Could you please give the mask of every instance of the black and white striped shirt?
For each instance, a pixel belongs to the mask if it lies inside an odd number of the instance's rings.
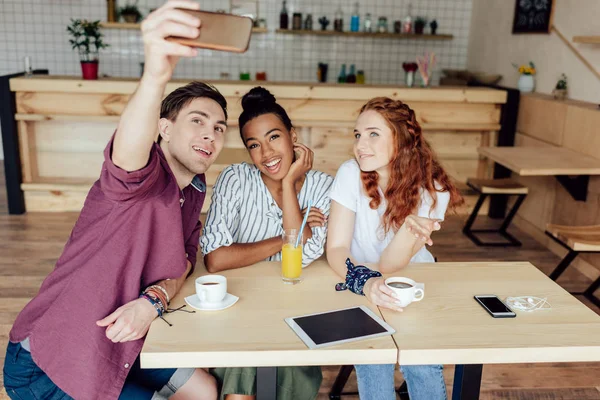
[[[251,243],[283,235],[283,214],[262,180],[260,170],[253,164],[242,163],[229,166],[220,174],[214,186],[211,202],[200,243],[203,254],[207,254],[223,246],[228,246],[234,243]],[[306,179],[297,197],[301,209],[308,207],[308,200],[312,198],[313,206],[319,209],[328,217],[330,208],[330,191],[334,178],[322,172],[311,170],[306,175]],[[304,244],[302,261],[304,268],[323,254],[326,240],[327,226],[312,228],[312,237]],[[281,252],[266,259],[266,261],[281,261]]]

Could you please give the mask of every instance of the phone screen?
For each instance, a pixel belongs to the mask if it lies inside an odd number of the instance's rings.
[[[499,298],[495,297],[477,297],[477,299],[487,307],[492,313],[513,313]]]

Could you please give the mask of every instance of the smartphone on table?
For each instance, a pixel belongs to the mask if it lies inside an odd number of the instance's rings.
[[[495,295],[477,295],[473,297],[492,317],[497,318],[513,318],[517,315],[507,306]]]
[[[252,18],[230,14],[182,9],[178,9],[201,19],[201,24],[199,29],[200,35],[195,38],[187,38],[171,36],[166,39],[172,41],[188,46],[216,50],[240,53],[245,52],[248,48],[252,31],[253,23]]]

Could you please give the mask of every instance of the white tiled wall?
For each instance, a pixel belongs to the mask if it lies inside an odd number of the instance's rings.
[[[387,16],[389,29],[393,31],[393,22],[406,16],[409,3],[413,4],[413,14],[438,19],[438,33],[454,34],[452,41],[406,40],[376,38],[280,35],[274,32],[253,35],[249,51],[241,55],[220,52],[202,51],[198,57],[181,61],[176,70],[175,78],[218,79],[221,72],[228,72],[232,78],[238,77],[241,70],[249,70],[253,77],[256,71],[266,71],[269,80],[286,81],[316,81],[316,69],[319,62],[329,63],[329,81],[334,83],[342,63],[356,64],[356,68],[364,70],[367,83],[380,84],[395,84],[403,81],[402,62],[415,60],[415,56],[428,50],[436,53],[439,61],[432,81],[436,84],[441,68],[465,68],[467,60],[468,37],[470,27],[472,0],[362,0],[360,4],[361,24],[366,12],[370,13],[375,24],[378,16]],[[68,75],[81,75],[78,56],[70,47],[66,30],[70,18],[106,19],[106,0],[0,0],[0,74],[23,71],[23,57],[30,56],[34,68],[48,68],[51,74]],[[139,77],[143,52],[139,31],[105,29],[106,41],[112,46],[101,53],[100,73],[111,76]],[[345,29],[349,30],[349,22],[355,0],[288,0],[288,12],[313,13],[313,28],[320,29],[317,19],[324,14],[332,21],[336,9],[341,5],[344,12]],[[259,0],[259,16],[266,19],[269,30],[278,29],[281,0]],[[229,9],[229,0],[205,0],[200,2],[205,10]],[[163,0],[140,0],[139,5],[143,14],[162,4]]]

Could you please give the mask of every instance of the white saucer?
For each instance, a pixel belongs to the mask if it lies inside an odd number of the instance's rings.
[[[202,303],[196,294],[191,295],[185,298],[186,303],[193,308],[198,310],[207,311],[216,311],[225,309],[230,307],[234,305],[239,299],[237,296],[227,293],[225,297],[222,302],[218,303]]]

